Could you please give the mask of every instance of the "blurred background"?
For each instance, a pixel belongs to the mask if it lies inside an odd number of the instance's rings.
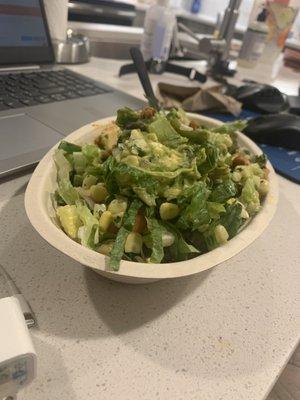
[[[70,0],[68,5],[69,13],[68,17],[72,28],[79,32],[87,34],[91,40],[91,47],[92,55],[97,56],[113,58],[128,58],[128,47],[139,42],[142,31],[146,10],[156,2],[152,0]],[[216,25],[222,18],[225,9],[228,5],[228,2],[223,0],[171,0],[170,5],[173,9],[176,15],[177,21],[183,23],[196,33],[201,34],[212,34],[215,30]],[[249,20],[250,13],[255,0],[243,0],[241,4],[234,37],[241,40],[247,28]],[[296,51],[300,51],[300,13],[294,23],[292,29],[286,42],[286,49]],[[107,27],[99,28],[93,24],[105,24]],[[111,48],[110,43],[114,43],[114,38],[117,47]]]

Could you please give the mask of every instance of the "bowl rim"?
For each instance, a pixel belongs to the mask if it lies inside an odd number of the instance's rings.
[[[156,279],[175,278],[195,274],[213,267],[233,257],[257,239],[268,226],[275,213],[278,200],[278,183],[276,174],[269,160],[267,166],[270,171],[269,176],[270,189],[264,201],[260,212],[252,218],[245,228],[225,244],[207,253],[202,254],[192,259],[180,262],[159,264],[134,262],[122,260],[119,271],[108,269],[108,257],[83,246],[70,238],[58,227],[53,223],[47,211],[44,199],[45,195],[50,196],[51,191],[44,192],[45,181],[54,166],[53,154],[59,143],[56,143],[46,154],[39,163],[31,177],[25,193],[25,209],[30,222],[39,234],[53,247],[82,264],[90,267],[104,274],[126,277],[150,279]],[[87,124],[68,135],[64,139],[76,143],[83,136],[100,125],[104,125],[116,119],[112,116]],[[261,154],[262,150],[250,139],[239,131],[238,136],[243,145],[255,154]],[[216,126],[224,124],[221,121],[200,115],[189,113],[188,116],[194,120]]]

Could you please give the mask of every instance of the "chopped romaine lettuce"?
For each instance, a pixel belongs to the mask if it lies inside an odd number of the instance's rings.
[[[63,140],[64,141],[61,141],[58,147],[58,149],[60,149],[66,152],[67,153],[80,152],[82,150],[81,146],[79,146],[73,143],[68,142]]]
[[[260,208],[260,200],[258,191],[257,191],[255,186],[255,182],[253,178],[247,178],[244,186],[241,193],[240,200],[241,202],[245,207],[247,211],[250,215],[252,215],[258,212]]]
[[[209,197],[209,200],[213,202],[223,203],[230,198],[235,196],[237,192],[236,187],[233,181],[231,180],[227,180],[217,185],[216,186],[212,191]]]
[[[235,202],[232,204],[227,204],[225,214],[222,214],[220,220],[220,224],[224,226],[229,234],[229,238],[230,238],[234,237],[237,233],[243,222],[241,214],[242,212],[242,206],[239,202]]]
[[[140,200],[135,199],[127,210],[124,216],[123,221],[123,225],[120,229],[116,237],[116,239],[110,254],[109,267],[115,270],[118,270],[124,251],[125,244],[127,237],[132,230],[136,219],[136,216],[142,204]]]
[[[101,153],[101,151],[98,146],[97,146],[93,144],[86,144],[82,146],[82,153],[87,160],[88,162],[92,162],[94,159],[98,159],[100,157]]]
[[[208,201],[207,204],[207,209],[209,214],[212,219],[216,219],[220,218],[220,214],[225,212],[226,211],[224,205],[216,202],[212,202]]]
[[[171,148],[176,148],[180,145],[187,142],[187,139],[178,134],[164,115],[159,114],[157,118],[149,126],[149,131],[155,133],[157,138],[159,142]]]
[[[149,262],[156,263],[160,263],[164,256],[163,243],[162,238],[164,230],[162,226],[159,224],[158,220],[152,217],[148,217],[150,218],[146,218],[147,222],[147,224],[150,234],[151,240],[151,244],[152,252],[149,259]]]
[[[62,180],[69,180],[70,178],[70,173],[72,170],[72,166],[69,161],[68,161],[64,155],[64,151],[60,149],[59,149],[57,150],[56,150],[53,157],[56,165],[57,171],[58,182]]]
[[[110,256],[109,265],[113,270],[118,270],[122,258],[132,261],[157,263],[182,261],[213,249],[225,243],[237,234],[247,219],[259,211],[262,200],[268,190],[265,167],[266,159],[264,155],[252,156],[247,150],[238,148],[237,131],[242,130],[245,124],[240,121],[211,128],[190,121],[182,110],[159,111],[149,107],[141,111],[135,111],[125,107],[119,110],[115,121],[102,128],[99,136],[94,143],[79,145],[62,141],[54,155],[57,172],[57,189],[52,196],[54,206],[62,227],[66,234],[83,245]],[[237,158],[240,153],[247,153],[245,165],[239,165]]]
[[[58,188],[58,193],[65,203],[71,205],[75,204],[79,199],[79,195],[76,189],[74,188],[69,179],[64,179],[59,181]]]
[[[89,208],[85,205],[77,204],[77,209],[78,215],[83,225],[81,235],[81,242],[84,246],[94,248],[98,244],[99,238],[98,239],[99,231],[99,222],[97,218],[93,215]]]
[[[203,182],[199,182],[193,189],[192,197],[190,199],[189,203],[186,207],[181,213],[176,225],[180,229],[190,229],[195,230],[200,228],[201,226],[209,223],[211,219],[207,207],[207,198],[209,194],[209,190],[208,190]]]
[[[87,165],[87,160],[83,153],[81,152],[74,152],[73,155],[73,159],[74,169],[77,174],[82,174],[85,172]]]
[[[137,121],[139,118],[139,113],[127,107],[125,107],[123,108],[118,110],[117,113],[117,118],[116,122],[117,124],[120,128],[124,128],[131,123]]]
[[[218,163],[219,153],[219,149],[215,146],[209,143],[206,143],[203,147],[205,151],[205,160],[201,163],[198,166],[198,170],[201,174],[205,174],[213,170],[217,167]]]

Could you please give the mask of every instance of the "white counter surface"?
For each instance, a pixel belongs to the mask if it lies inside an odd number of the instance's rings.
[[[128,286],[112,282],[101,277],[51,248],[32,228],[26,216],[23,204],[26,185],[31,175],[25,175],[0,183],[0,259],[30,302],[37,316],[39,327],[31,331],[38,356],[38,378],[18,396],[20,400],[84,400],[88,399],[115,400],[181,400],[263,400],[298,343],[300,327],[300,267],[300,209],[299,205],[300,187],[279,176],[280,198],[276,215],[265,233],[248,248],[230,260],[208,271],[189,278],[138,286]],[[120,79],[115,76],[120,62],[109,60],[94,59],[91,63],[71,68],[140,96],[142,92],[134,74]],[[285,86],[293,86],[288,73],[282,77]],[[166,75],[163,80],[179,82],[179,78]]]

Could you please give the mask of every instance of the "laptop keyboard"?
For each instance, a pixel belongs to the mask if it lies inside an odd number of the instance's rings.
[[[10,109],[49,103],[66,100],[107,93],[108,91],[92,81],[84,78],[68,70],[60,70],[56,71],[48,71],[24,73],[15,73],[0,75],[0,111]]]

